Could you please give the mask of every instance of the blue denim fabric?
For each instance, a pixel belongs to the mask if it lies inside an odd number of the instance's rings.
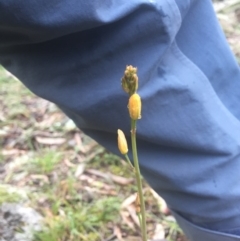
[[[139,81],[139,90],[143,103],[142,119],[138,122],[138,136],[140,163],[142,172],[147,181],[166,201],[175,214],[179,223],[190,239],[195,241],[230,240],[240,240],[239,232],[240,228],[240,113],[240,73],[238,65],[227,43],[214,13],[210,0],[127,0],[83,1],[76,0],[60,1],[54,0],[24,1],[0,0],[0,63],[19,78],[29,88],[38,95],[55,103],[87,134],[114,153],[119,154],[116,145],[116,129],[121,128],[129,136],[129,121],[127,107],[127,95],[121,91],[120,80],[126,65],[130,64],[138,67]]]
[[[176,218],[176,219],[184,231],[188,238],[192,241],[201,241],[205,240],[210,241],[219,241],[217,240],[224,241],[239,241],[240,239],[238,234],[225,232],[221,231],[211,230],[201,227],[197,226],[194,224],[183,218],[182,216],[175,212],[173,212],[173,213]]]

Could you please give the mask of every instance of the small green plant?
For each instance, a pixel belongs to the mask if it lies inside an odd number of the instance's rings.
[[[33,158],[30,164],[30,169],[36,173],[45,174],[49,174],[55,168],[56,164],[60,162],[61,158],[61,154],[55,152],[51,150],[46,150],[48,151],[45,151],[38,156],[34,158]]]
[[[85,204],[81,203],[76,203],[74,206],[70,205],[61,208],[61,215],[57,214],[46,219],[46,224],[44,230],[36,233],[34,241],[66,241],[64,240],[73,241],[80,241],[84,240],[89,241],[89,240],[93,241],[101,239],[100,234],[96,231],[99,229],[106,233],[108,232],[108,228],[105,224],[109,222],[114,222],[119,211],[120,207],[120,201],[116,196],[111,198],[106,198],[98,200],[90,205]]]
[[[178,225],[176,221],[174,220],[169,220],[165,219],[163,223],[168,227],[168,237],[169,241],[173,241],[176,240],[177,236],[180,234],[184,235],[183,234],[183,231],[181,229]]]
[[[141,118],[141,97],[137,94],[138,84],[137,68],[135,68],[132,66],[127,66],[122,79],[122,87],[127,94],[129,94],[129,100],[128,105],[129,113],[131,121],[131,139],[133,158],[133,166],[128,156],[128,147],[126,139],[124,133],[120,130],[118,130],[118,148],[122,155],[124,155],[132,170],[134,171],[136,179],[138,192],[137,193],[137,197],[135,203],[136,209],[139,219],[139,221],[142,233],[142,237],[143,241],[147,241],[146,217],[145,209],[145,205],[143,195],[141,175],[139,166],[137,149],[136,136],[136,128],[137,120]]]
[[[14,191],[12,191],[7,187],[0,185],[0,205],[2,205],[4,203],[16,203],[23,199],[23,197],[18,193]]]

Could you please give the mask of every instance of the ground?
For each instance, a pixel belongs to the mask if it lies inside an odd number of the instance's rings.
[[[0,212],[0,229],[0,241],[20,241],[20,234],[25,235],[26,227],[30,225],[29,219],[23,219],[22,213],[29,214],[31,218],[37,220],[42,223],[42,228],[30,226],[33,231],[28,238],[33,241],[76,241],[80,240],[95,241],[138,241],[140,232],[134,206],[136,187],[132,170],[124,161],[110,153],[75,127],[74,123],[61,113],[55,105],[35,96],[8,72],[1,68],[0,73],[0,144],[3,148],[0,154]],[[167,209],[163,200],[157,196],[148,185],[144,182],[144,193],[146,201],[148,229],[149,237],[157,239],[165,237],[168,241],[182,241],[186,240],[180,229]],[[226,34],[228,40],[238,60],[240,60],[240,30],[239,26],[240,18],[240,1],[215,1],[215,7],[219,20]]]

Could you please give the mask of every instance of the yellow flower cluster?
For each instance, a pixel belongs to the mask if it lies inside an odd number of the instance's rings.
[[[136,121],[137,120],[141,118],[141,100],[140,95],[136,93],[138,86],[138,78],[136,73],[137,69],[130,65],[131,66],[127,66],[124,75],[122,79],[122,86],[125,91],[130,95],[128,104],[129,114],[132,120]],[[126,139],[124,133],[120,130],[118,130],[118,147],[120,151],[121,154],[126,155],[128,152],[128,148]]]
[[[121,81],[123,90],[130,95],[134,94],[137,90],[138,88],[138,83],[137,68],[134,67],[130,65],[131,66],[126,66],[126,69],[123,76]]]

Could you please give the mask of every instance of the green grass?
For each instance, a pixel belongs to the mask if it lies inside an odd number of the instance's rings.
[[[9,190],[9,187],[1,185],[0,186],[0,205],[2,205],[4,203],[16,203],[20,202],[23,198],[20,194],[15,191],[11,190]]]
[[[45,222],[45,229],[42,231],[35,234],[35,241],[55,241],[74,240],[78,241],[83,240],[100,240],[101,236],[108,235],[110,236],[111,230],[108,226],[113,224],[112,223],[116,222],[118,215],[120,207],[120,199],[117,197],[107,197],[88,203],[81,201],[81,199],[70,203],[60,199],[56,205],[56,199],[51,207],[52,214],[50,217],[46,217]],[[99,230],[102,230],[100,235]]]
[[[39,153],[30,161],[29,166],[30,171],[34,173],[41,174],[48,174],[53,171],[56,166],[61,160],[61,155],[60,153],[56,153],[56,151],[50,150],[44,150]]]

